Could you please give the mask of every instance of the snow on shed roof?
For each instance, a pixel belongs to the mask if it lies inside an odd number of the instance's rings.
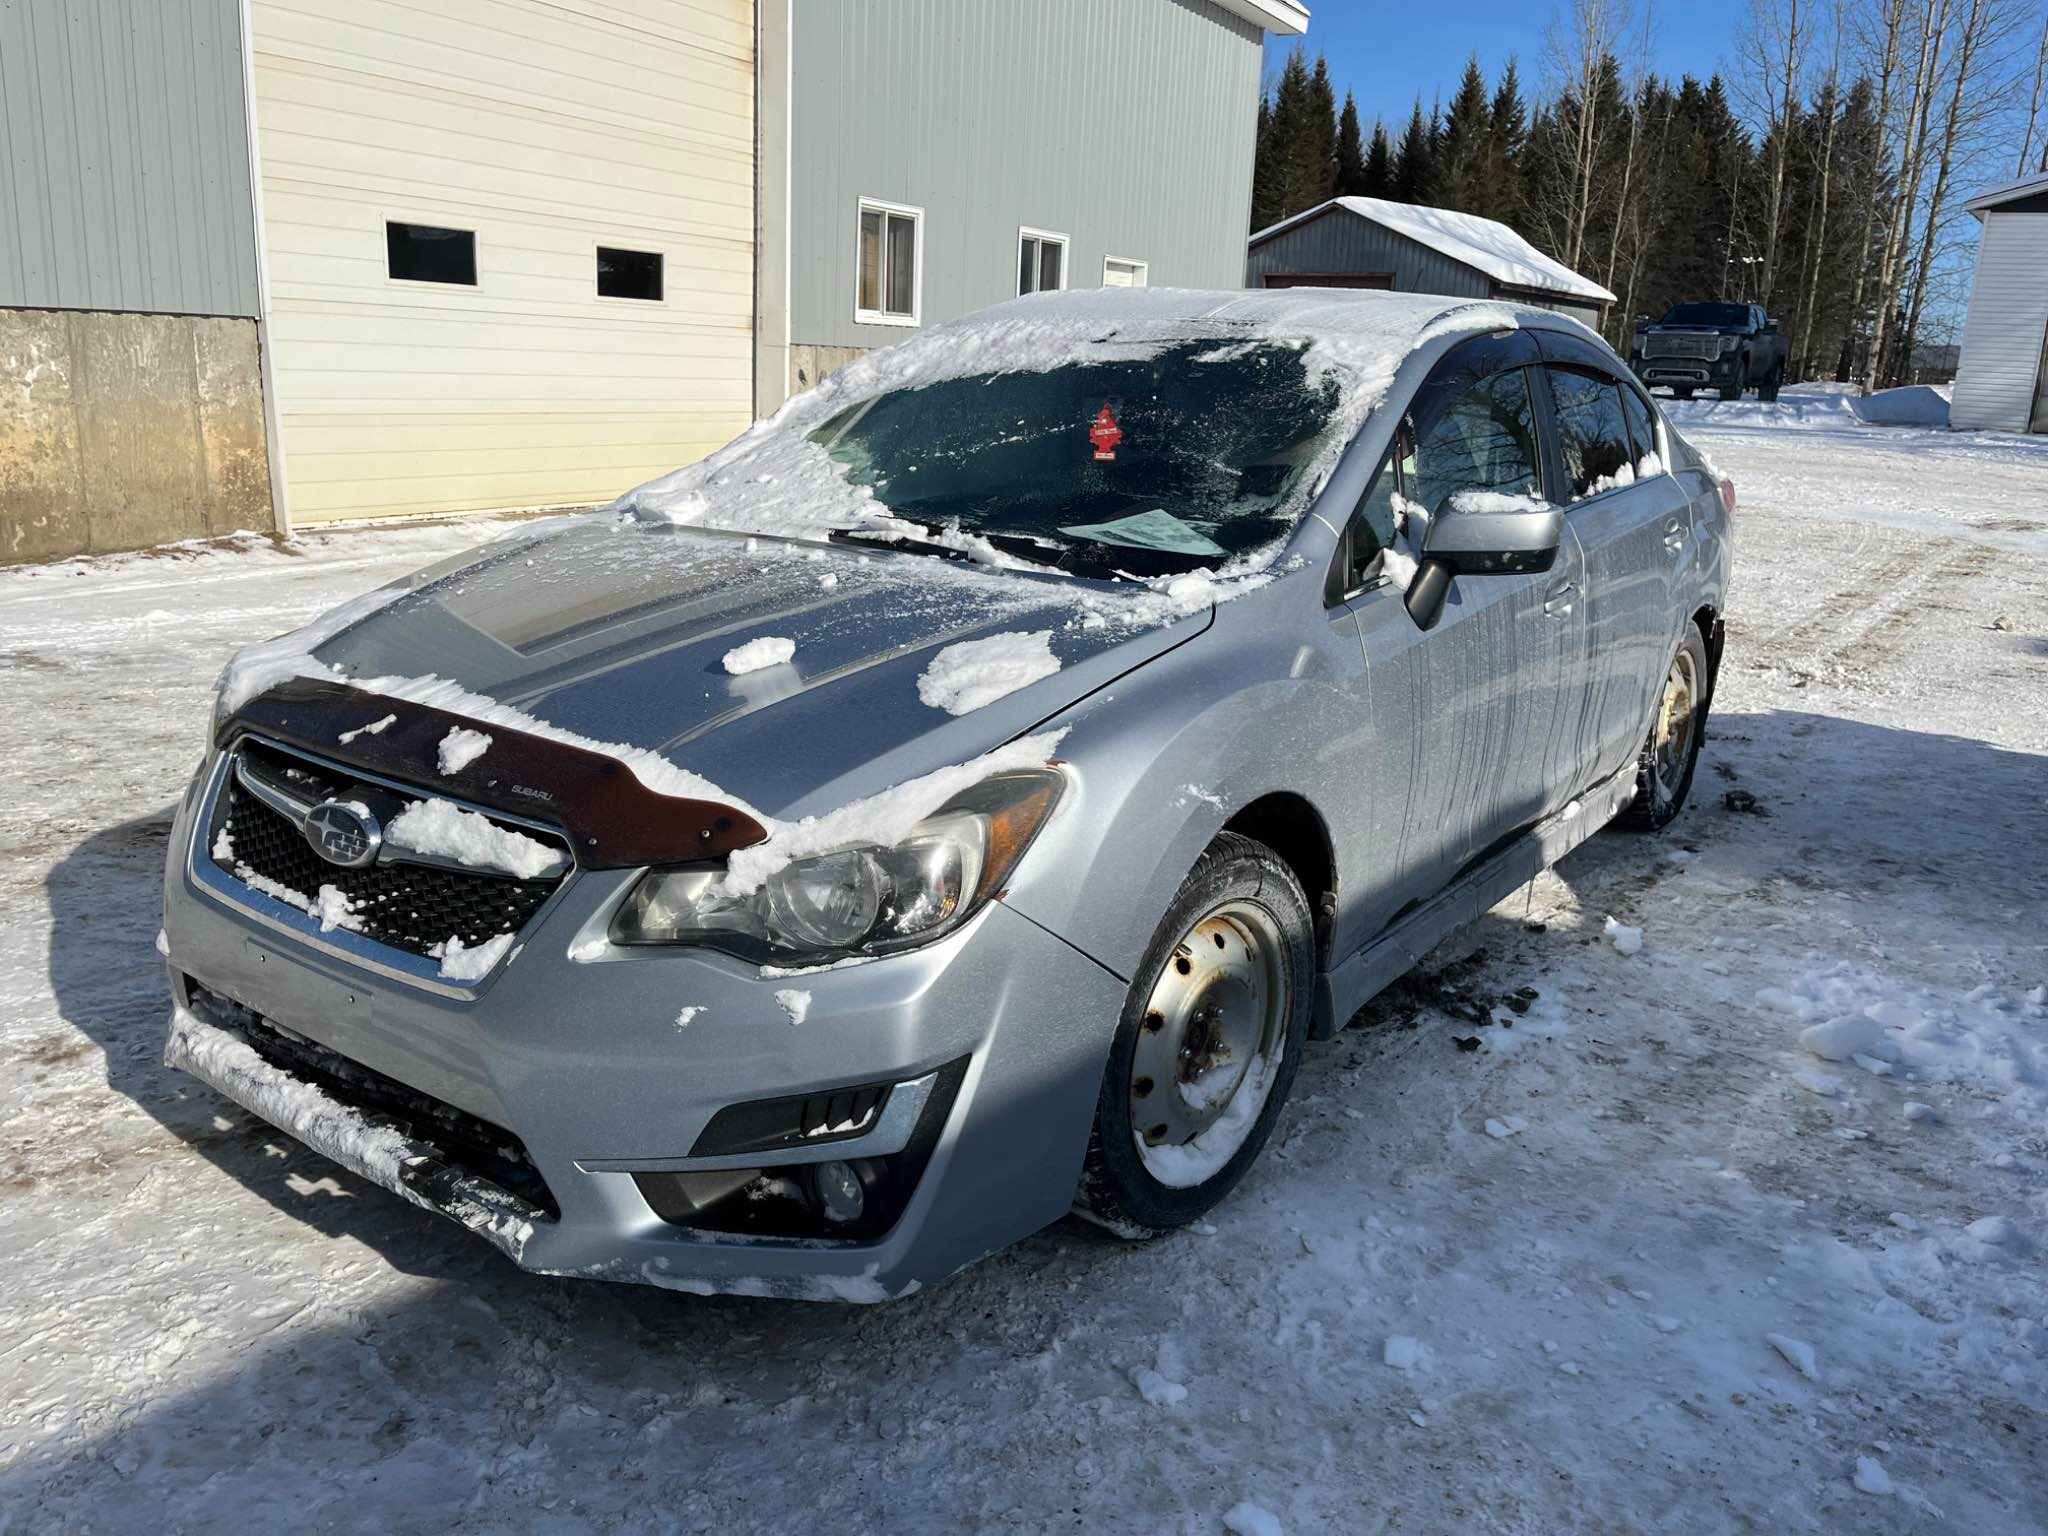
[[[2048,171],[2028,175],[1992,188],[1965,203],[1965,210],[1981,219],[1986,212],[1993,210],[2004,204],[2048,192]]]
[[[1366,197],[1348,196],[1333,199],[1254,234],[1249,242],[1252,247],[1338,206],[1475,269],[1506,285],[1549,291],[1603,303],[1615,301],[1615,294],[1546,256],[1504,224],[1472,214]]]

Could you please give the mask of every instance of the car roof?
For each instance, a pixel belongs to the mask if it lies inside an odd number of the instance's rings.
[[[889,360],[890,383],[909,384],[944,375],[1013,369],[1043,369],[1102,356],[1119,342],[1150,349],[1179,340],[1304,342],[1368,375],[1391,374],[1407,357],[1434,340],[1501,327],[1563,332],[1598,342],[1597,334],[1572,317],[1526,302],[1391,291],[1297,287],[1282,290],[1092,289],[1028,295],[922,331],[872,358]],[[856,363],[845,370],[849,386],[865,371]]]

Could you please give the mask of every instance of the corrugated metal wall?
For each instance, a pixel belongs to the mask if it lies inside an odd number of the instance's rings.
[[[0,0],[0,306],[255,316],[257,296],[238,3],[228,0]]]
[[[1492,283],[1486,275],[1345,209],[1336,207],[1267,241],[1250,252],[1247,262],[1247,284],[1262,288],[1266,274],[1347,274],[1392,273],[1394,290],[1484,298],[1492,296]]]
[[[1985,221],[1950,412],[1950,425],[1956,429],[2027,431],[2044,366],[2044,332],[2048,332],[2048,213],[2013,213],[1993,209]]]
[[[857,204],[865,196],[925,209],[922,320],[932,324],[1015,296],[1020,225],[1068,234],[1068,287],[1097,287],[1107,254],[1147,262],[1153,286],[1238,288],[1242,281],[1262,36],[1256,26],[1202,0],[794,0],[792,101],[792,343],[872,347],[904,339],[903,329],[854,323]]]

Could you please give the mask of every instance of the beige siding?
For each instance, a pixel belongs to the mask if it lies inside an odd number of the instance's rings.
[[[253,0],[254,67],[277,398],[290,509],[295,523],[597,501],[719,446],[751,420],[754,215],[753,0],[352,0]],[[477,288],[394,282],[386,274],[384,225],[388,218],[476,231]],[[664,252],[666,300],[658,304],[596,297],[594,248],[602,244]]]

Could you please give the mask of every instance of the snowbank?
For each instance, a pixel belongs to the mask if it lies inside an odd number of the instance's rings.
[[[1799,429],[1837,429],[1863,426],[1888,427],[1947,428],[1949,421],[1949,401],[1945,387],[1918,385],[1880,391],[1866,398],[1854,394],[1847,385],[1811,384],[1787,387],[1775,403],[1749,399],[1727,402],[1705,397],[1689,401],[1662,400],[1663,409],[1683,428],[1711,423],[1723,427],[1752,426]]]

